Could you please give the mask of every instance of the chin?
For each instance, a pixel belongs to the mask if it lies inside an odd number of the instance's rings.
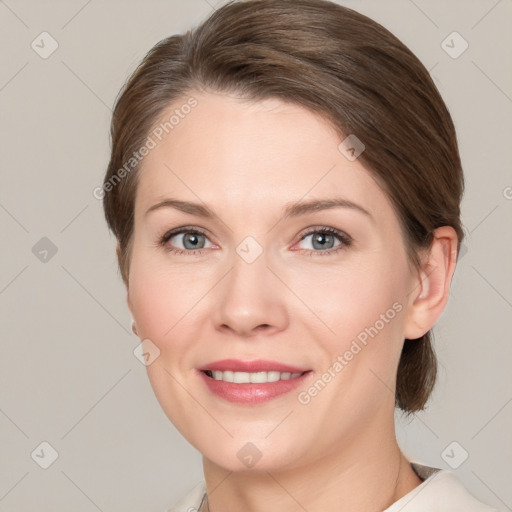
[[[289,469],[298,464],[297,457],[302,456],[297,452],[296,445],[284,446],[282,444],[272,443],[267,440],[263,439],[261,443],[256,439],[254,442],[246,441],[241,442],[235,439],[231,439],[229,441],[220,444],[216,444],[214,450],[211,442],[208,447],[196,445],[197,448],[209,462],[222,468],[228,471],[239,473],[249,472],[253,473],[266,472],[278,472],[284,469]]]
[[[278,459],[278,454],[273,454],[272,457],[265,456],[261,451],[256,448],[248,446],[240,450],[240,457],[237,453],[228,457],[226,453],[220,454],[214,453],[210,458],[207,453],[202,455],[212,463],[228,471],[236,473],[250,473],[255,474],[259,473],[279,471],[284,468],[283,464]]]

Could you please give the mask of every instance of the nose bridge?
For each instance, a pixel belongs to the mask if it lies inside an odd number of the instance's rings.
[[[232,285],[235,291],[243,293],[245,289],[248,294],[261,294],[265,295],[264,291],[268,291],[269,282],[269,251],[264,249],[263,246],[252,237],[246,237],[236,248],[231,260],[232,267],[231,276]]]

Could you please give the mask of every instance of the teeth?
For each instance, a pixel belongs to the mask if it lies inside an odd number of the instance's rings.
[[[239,384],[244,383],[261,383],[274,382],[280,380],[287,380],[296,378],[302,375],[301,371],[296,373],[274,371],[264,372],[250,372],[216,371],[212,371],[210,372],[215,380],[222,380],[226,382],[231,382]]]

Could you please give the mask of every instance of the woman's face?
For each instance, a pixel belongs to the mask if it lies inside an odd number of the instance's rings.
[[[151,354],[147,371],[156,396],[173,425],[210,461],[229,470],[293,468],[355,445],[364,438],[380,441],[393,425],[395,374],[418,278],[410,269],[398,221],[389,200],[352,152],[338,149],[341,140],[324,120],[300,106],[275,99],[248,103],[228,95],[196,93],[197,104],[160,140],[144,159],[136,197],[134,239],[127,300],[141,338]],[[162,123],[185,102],[185,97],[162,115]],[[305,207],[313,201],[322,201],[317,208]]]

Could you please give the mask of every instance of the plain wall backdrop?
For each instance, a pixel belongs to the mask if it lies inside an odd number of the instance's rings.
[[[0,2],[1,44],[0,89],[1,126],[0,149],[1,160],[0,211],[2,256],[0,270],[1,349],[0,366],[0,511],[165,511],[202,477],[201,456],[185,442],[164,414],[152,392],[144,367],[133,353],[139,341],[131,332],[131,321],[115,256],[115,240],[107,231],[101,204],[92,191],[101,184],[109,156],[109,125],[112,106],[121,86],[148,50],[161,39],[195,26],[221,4],[212,0],[167,0],[135,1],[65,0],[53,1],[6,0]],[[428,409],[405,421],[397,414],[398,437],[405,454],[414,461],[452,470],[476,497],[502,510],[512,510],[512,442],[512,379],[511,375],[512,251],[512,97],[511,38],[512,4],[511,0],[347,0],[338,2],[373,18],[396,35],[419,57],[433,77],[455,121],[466,179],[463,218],[467,236],[453,282],[449,304],[434,332],[440,367],[439,379]]]

